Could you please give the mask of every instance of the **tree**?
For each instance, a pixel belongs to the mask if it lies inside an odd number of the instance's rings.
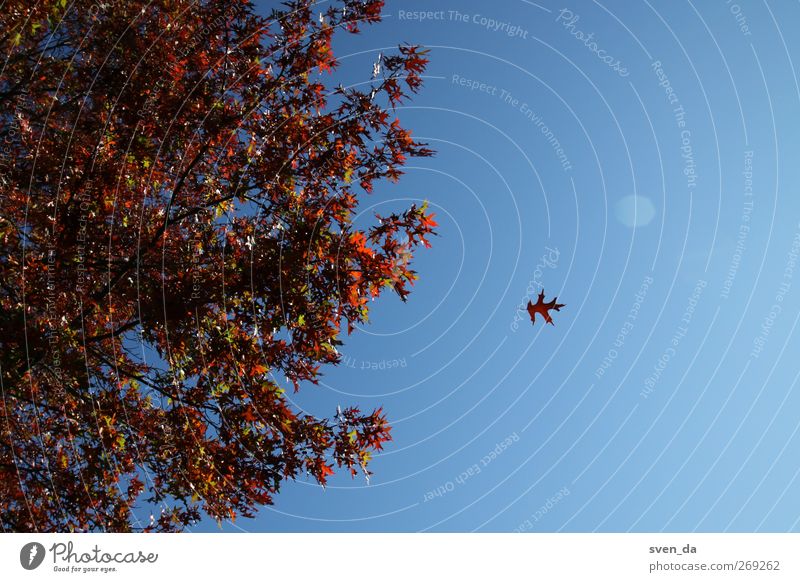
[[[330,74],[338,65],[330,44],[336,30],[353,32],[380,20],[381,0],[338,0],[318,14],[309,0],[290,1],[266,18],[246,0],[95,0],[80,7],[62,0],[6,1],[0,13],[0,50],[5,57],[0,77],[0,524],[5,531],[177,531],[207,514],[219,520],[254,515],[261,505],[271,504],[283,481],[306,475],[324,485],[335,467],[368,475],[369,456],[391,437],[382,409],[366,413],[353,406],[319,419],[293,409],[281,386],[284,378],[291,390],[318,381],[323,365],[339,363],[337,348],[356,323],[367,321],[369,300],[389,288],[405,299],[416,276],[407,260],[437,226],[424,204],[382,217],[362,229],[352,223],[358,203],[379,179],[398,180],[407,157],[432,155],[397,120],[396,106],[420,88],[426,51],[407,44],[376,62],[372,80],[358,87],[330,86]],[[143,520],[139,508],[159,508]]]

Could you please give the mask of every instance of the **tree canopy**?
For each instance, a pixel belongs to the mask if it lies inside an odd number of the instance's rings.
[[[408,44],[380,56],[362,84],[348,88],[335,84],[334,33],[353,33],[380,20],[382,0],[341,0],[323,4],[323,13],[309,0],[290,1],[269,15],[259,15],[248,0],[96,0],[84,2],[8,0],[0,11],[0,438],[0,525],[4,531],[177,531],[208,515],[219,520],[254,515],[260,506],[272,503],[283,481],[307,475],[323,485],[336,468],[367,475],[369,458],[391,435],[385,412],[346,407],[319,419],[295,409],[283,391],[318,382],[323,366],[340,362],[337,347],[357,323],[367,321],[369,301],[387,289],[405,298],[416,276],[408,259],[428,239],[436,225],[425,204],[380,217],[361,228],[353,223],[359,203],[378,180],[397,180],[408,157],[432,154],[400,124],[395,107],[421,87],[426,51]]]

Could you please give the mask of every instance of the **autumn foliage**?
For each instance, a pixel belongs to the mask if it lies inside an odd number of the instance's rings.
[[[381,0],[291,1],[269,16],[259,16],[247,0],[96,0],[84,2],[8,0],[0,8],[0,434],[0,525],[4,531],[176,531],[208,514],[218,520],[253,515],[261,505],[270,504],[285,479],[309,477],[323,484],[336,467],[366,475],[370,455],[391,437],[384,412],[342,408],[321,419],[297,411],[283,393],[316,382],[325,364],[337,364],[342,336],[367,319],[370,300],[388,289],[405,298],[416,275],[409,265],[410,251],[427,243],[435,224],[424,203],[358,228],[352,222],[360,202],[380,179],[397,180],[408,157],[431,155],[398,121],[394,107],[419,89],[426,59],[419,47],[403,45],[368,68],[363,83],[349,89],[335,84],[334,34],[353,33],[380,20]]]
[[[542,316],[546,323],[554,325],[552,318],[549,312],[552,310],[559,311],[566,304],[557,304],[557,297],[555,297],[549,302],[544,301],[545,296],[544,289],[542,289],[538,296],[536,305],[529,300],[526,307],[530,317],[532,324],[535,324],[535,319],[537,314]]]

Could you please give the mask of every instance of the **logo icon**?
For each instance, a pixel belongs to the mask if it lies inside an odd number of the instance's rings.
[[[35,542],[30,542],[23,546],[20,552],[20,562],[23,568],[27,570],[33,570],[40,566],[45,557],[45,549],[42,544]]]

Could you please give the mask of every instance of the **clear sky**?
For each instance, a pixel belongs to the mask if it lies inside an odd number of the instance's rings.
[[[795,333],[800,311],[800,150],[800,90],[793,64],[800,63],[800,4],[787,2],[579,1],[567,3],[389,0],[384,22],[356,36],[341,35],[336,46],[342,65],[333,80],[347,84],[368,82],[376,56],[402,41],[429,46],[431,63],[423,93],[398,112],[402,122],[439,153],[433,159],[413,160],[399,185],[383,185],[362,203],[365,216],[424,199],[437,211],[441,233],[414,263],[421,276],[407,305],[388,295],[375,303],[370,324],[346,339],[343,365],[328,370],[321,386],[303,388],[295,402],[310,413],[329,416],[338,404],[386,408],[395,438],[374,462],[371,482],[338,474],[325,490],[309,481],[291,482],[257,518],[223,525],[223,531],[778,531],[800,530],[800,335]],[[542,288],[565,305],[551,326],[532,325],[519,307]],[[203,522],[197,531],[219,531],[215,522]]]

